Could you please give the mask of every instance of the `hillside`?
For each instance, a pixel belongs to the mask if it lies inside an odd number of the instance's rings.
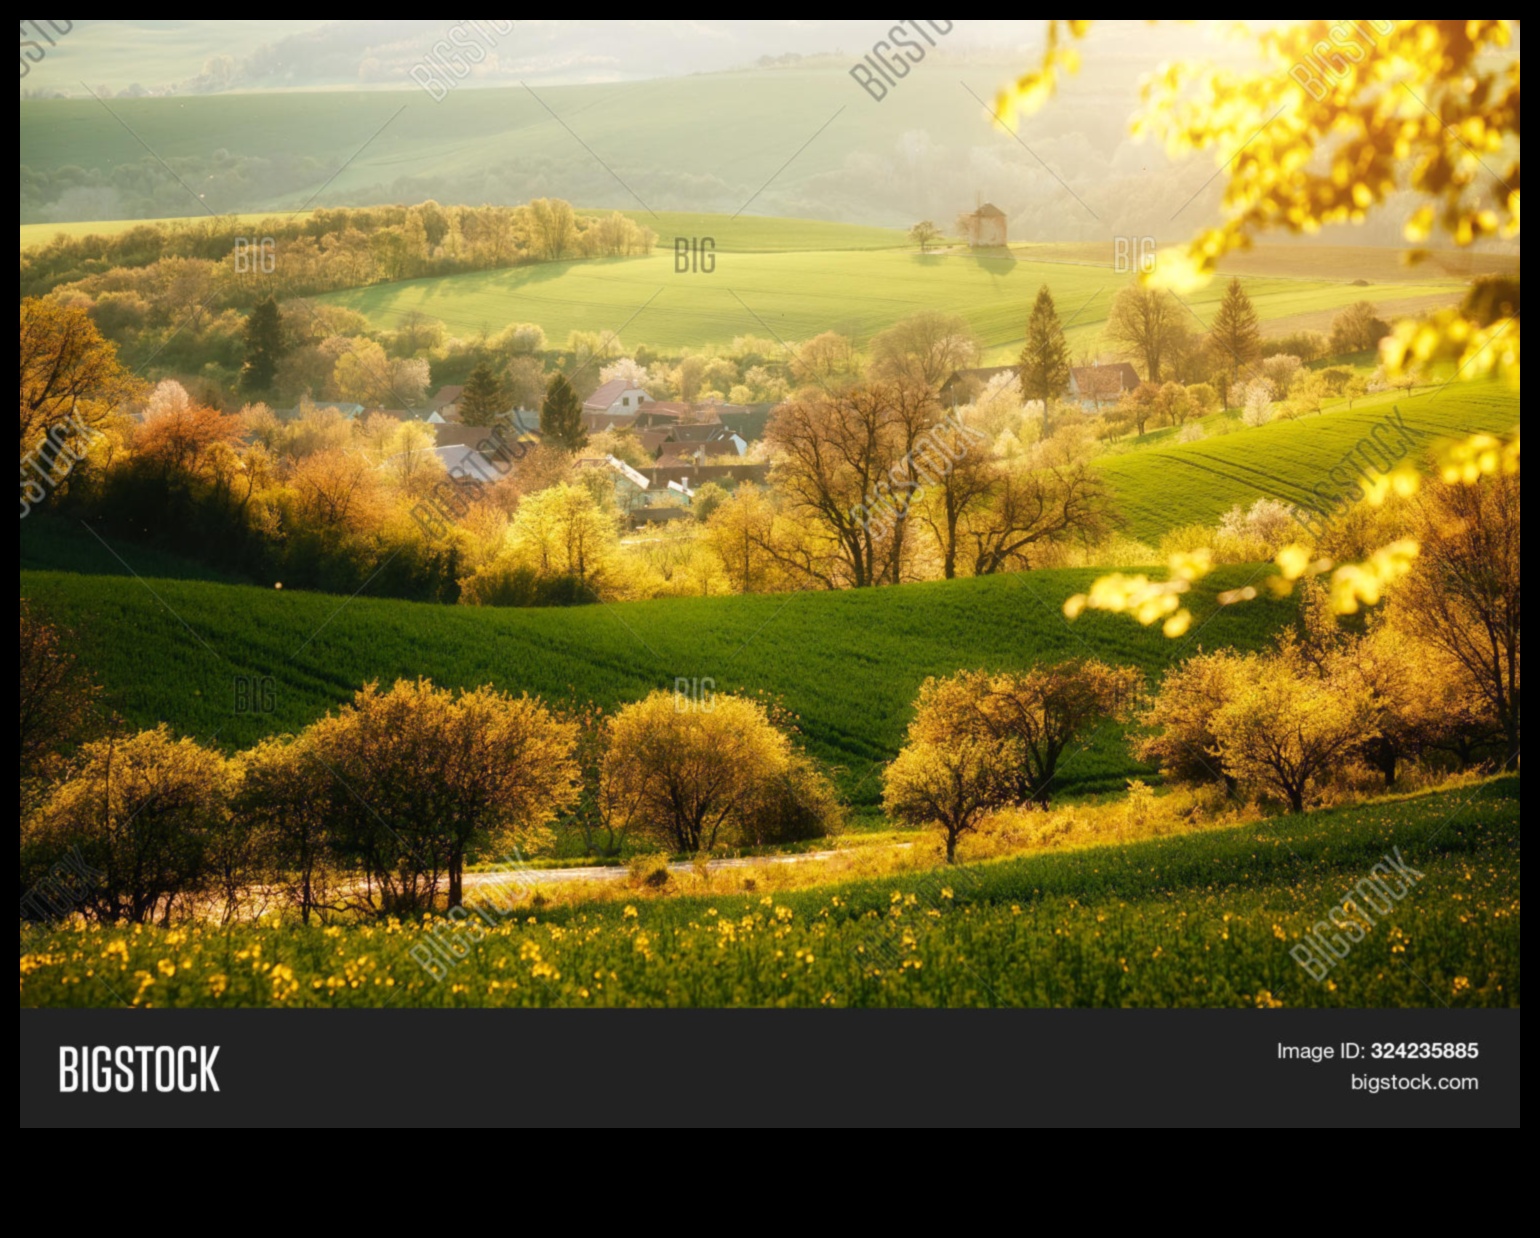
[[[1236,427],[1233,433],[1190,444],[1168,442],[1099,459],[1096,465],[1114,489],[1118,511],[1127,520],[1129,534],[1153,545],[1171,528],[1197,523],[1213,525],[1228,509],[1267,497],[1287,503],[1304,503],[1312,486],[1329,482],[1328,471],[1340,465],[1372,428],[1400,409],[1400,420],[1417,439],[1406,460],[1415,465],[1440,441],[1480,432],[1506,433],[1519,423],[1520,406],[1517,394],[1501,386],[1459,384],[1415,394],[1387,393],[1357,401],[1352,411],[1341,406],[1298,421],[1279,421],[1257,428]]]
[[[1223,611],[1214,606],[1214,594],[1252,581],[1260,569],[1230,567],[1206,580],[1191,600],[1198,623],[1190,639],[1175,643],[1124,618],[1090,614],[1071,627],[1059,612],[1065,598],[1086,588],[1094,571],[1054,571],[867,591],[657,601],[559,610],[475,610],[303,593],[191,580],[23,571],[20,591],[77,634],[82,661],[101,677],[111,704],[136,726],[166,721],[177,730],[233,750],[266,734],[299,729],[367,681],[424,675],[448,687],[492,683],[504,689],[613,705],[688,679],[714,679],[717,691],[763,692],[776,696],[799,718],[812,752],[836,767],[846,796],[869,805],[881,794],[876,770],[897,753],[912,700],[923,678],[967,667],[1002,668],[1085,655],[1138,664],[1153,676],[1198,644],[1256,647],[1291,613],[1288,603],[1259,602]],[[1084,752],[1065,759],[1066,792],[1109,792],[1137,773],[1115,726]],[[275,711],[265,718],[234,714],[234,679],[239,676],[273,677]],[[123,571],[102,551],[104,571]],[[116,548],[132,564],[138,552]]]
[[[563,342],[573,330],[617,329],[628,349],[644,344],[666,352],[730,342],[738,334],[772,335],[787,344],[833,329],[864,344],[877,332],[912,314],[931,309],[962,315],[979,335],[988,364],[1015,360],[1029,311],[1040,286],[1051,288],[1075,352],[1099,351],[1112,299],[1132,278],[1114,271],[1111,245],[1104,246],[1100,265],[1035,259],[1033,247],[993,251],[918,254],[898,233],[789,220],[731,221],[727,216],[664,217],[659,249],[650,256],[549,264],[377,285],[320,298],[360,311],[376,329],[397,327],[407,313],[421,312],[445,322],[451,333],[464,336],[525,320],[541,325],[550,339]],[[1324,248],[1296,252],[1293,277],[1246,275],[1241,277],[1265,327],[1313,314],[1326,316],[1357,300],[1454,304],[1464,284],[1429,269],[1420,280],[1359,281],[1351,260]],[[713,236],[717,243],[716,270],[709,274],[676,274],[672,241],[673,236]],[[1195,330],[1207,325],[1223,293],[1222,280],[1186,299]],[[659,229],[644,213],[632,212],[637,221]]]

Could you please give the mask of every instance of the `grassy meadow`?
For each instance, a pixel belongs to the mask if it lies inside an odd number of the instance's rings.
[[[782,893],[747,892],[740,872],[670,897],[509,912],[491,928],[475,920],[448,929],[448,954],[430,953],[427,927],[394,922],[348,928],[290,926],[86,927],[27,933],[22,940],[20,999],[22,1006],[73,1007],[715,1007],[1519,1007],[1519,783],[1512,777],[1449,791],[1127,845],[1070,851]],[[1318,982],[1297,964],[1289,951],[1393,850],[1420,875],[1403,901]]]
[[[614,329],[631,349],[643,344],[666,351],[728,343],[739,334],[769,335],[789,344],[831,329],[861,342],[905,317],[927,309],[960,314],[978,335],[987,363],[1008,364],[1020,349],[1027,315],[1040,286],[1051,288],[1074,351],[1099,350],[1112,300],[1130,279],[1115,272],[1110,245],[1098,265],[1046,261],[1012,252],[952,250],[922,255],[913,248],[896,248],[897,232],[880,248],[881,229],[851,229],[860,245],[848,244],[840,226],[761,220],[739,230],[723,217],[698,217],[681,232],[668,232],[642,213],[632,217],[660,231],[660,248],[650,256],[555,263],[379,285],[330,294],[322,299],[359,311],[378,329],[397,327],[407,313],[420,312],[444,321],[452,334],[469,335],[521,321],[538,323],[552,340],[563,341],[572,330]],[[1352,270],[1319,249],[1290,276],[1242,276],[1263,324],[1311,313],[1331,313],[1355,301],[1418,296],[1452,304],[1461,296],[1462,283],[1429,271],[1423,282],[1354,283]],[[717,237],[717,267],[711,274],[676,274],[672,245],[674,235]],[[1187,300],[1195,330],[1207,325],[1224,290],[1220,280]]]
[[[1401,442],[1401,425],[1414,437],[1405,462],[1420,467],[1437,444],[1481,432],[1505,434],[1520,422],[1519,395],[1504,386],[1460,384],[1406,393],[1383,393],[1355,401],[1351,410],[1341,401],[1327,404],[1322,414],[1248,429],[1240,425],[1237,413],[1214,415],[1207,424],[1227,420],[1233,432],[1182,445],[1165,432],[1151,444],[1097,459],[1096,465],[1112,489],[1130,534],[1153,545],[1170,529],[1190,524],[1214,525],[1228,509],[1267,497],[1291,504],[1309,501],[1311,487],[1328,481],[1327,472],[1340,465],[1374,427],[1389,420],[1397,433],[1385,436],[1390,443]]]
[[[67,561],[75,571],[22,571],[21,592],[77,635],[82,660],[100,676],[112,706],[138,727],[167,721],[178,732],[239,749],[268,734],[298,730],[369,682],[428,676],[441,686],[470,688],[487,682],[505,690],[611,706],[674,687],[676,678],[714,679],[717,692],[768,693],[796,715],[809,750],[838,770],[839,786],[858,805],[880,799],[880,768],[897,753],[915,694],[924,678],[970,667],[1001,669],[1084,655],[1138,665],[1153,677],[1191,650],[1192,641],[1175,642],[1118,616],[1092,615],[1068,625],[1059,608],[1098,574],[1093,570],[1050,571],[875,590],[665,600],[564,609],[475,609],[307,593],[148,575],[171,561],[150,559],[138,580],[97,543],[42,527],[30,561]],[[1292,612],[1290,604],[1262,601],[1226,609],[1213,602],[1217,593],[1253,581],[1262,568],[1223,568],[1198,586],[1192,598],[1196,638],[1208,644],[1258,648]],[[1120,727],[1108,727],[1062,767],[1066,793],[1113,791],[1142,770],[1127,753]],[[274,678],[276,710],[269,716],[235,715],[233,681],[237,675]],[[138,550],[118,545],[117,553],[134,565]]]

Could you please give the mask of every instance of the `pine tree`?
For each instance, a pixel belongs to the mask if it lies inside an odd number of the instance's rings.
[[[1044,407],[1044,435],[1048,433],[1048,417],[1049,403],[1063,394],[1070,380],[1070,351],[1051,293],[1046,285],[1040,288],[1027,325],[1026,340],[1019,361],[1023,400],[1042,400]]]
[[[582,403],[564,374],[557,372],[550,381],[541,411],[540,426],[545,441],[556,447],[572,452],[581,451],[586,445],[589,438],[582,419]]]
[[[1232,365],[1232,376],[1238,380],[1241,368],[1259,355],[1261,342],[1258,316],[1252,303],[1238,279],[1232,278],[1225,291],[1211,329],[1211,337],[1221,357],[1229,360]]]
[[[252,394],[270,391],[275,379],[278,363],[286,352],[281,317],[277,303],[271,296],[255,305],[245,323],[246,354],[240,381],[241,389]]]
[[[504,384],[488,363],[483,360],[477,364],[465,383],[459,403],[461,420],[464,424],[474,426],[492,426],[508,411],[508,397]]]

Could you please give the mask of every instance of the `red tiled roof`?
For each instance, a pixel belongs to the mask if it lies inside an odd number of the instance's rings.
[[[1115,398],[1124,392],[1134,390],[1141,381],[1134,367],[1129,363],[1072,368],[1071,373],[1080,396],[1096,398]]]

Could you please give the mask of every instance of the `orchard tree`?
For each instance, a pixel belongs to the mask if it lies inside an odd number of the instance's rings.
[[[1142,676],[1136,668],[1112,666],[1095,659],[1075,659],[1012,673],[961,672],[951,678],[930,680],[922,689],[909,739],[945,746],[967,737],[996,743],[999,749],[976,749],[977,754],[993,753],[1009,760],[1002,776],[999,803],[1049,805],[1061,757],[1071,744],[1108,718],[1126,718]]]
[[[943,831],[947,864],[955,863],[959,839],[1001,806],[1016,761],[1011,743],[982,735],[964,735],[942,742],[912,737],[888,767],[884,779],[884,809],[894,819],[911,825],[938,827]]]
[[[1287,646],[1275,652],[1251,655],[1235,663],[1226,703],[1213,717],[1212,726],[1221,763],[1239,781],[1287,804],[1293,813],[1302,813],[1315,795],[1377,728],[1378,714],[1367,686],[1327,675],[1312,666],[1294,649]]]
[[[101,877],[82,893],[81,913],[100,922],[169,922],[179,906],[190,916],[198,896],[212,888],[211,856],[228,811],[232,772],[224,757],[188,739],[176,739],[165,726],[128,737],[116,735],[84,745],[69,777],[52,789],[26,834],[27,847],[45,864],[71,854]]]
[[[607,751],[603,761],[601,794],[608,803],[625,804],[633,825],[677,852],[700,855],[748,828],[763,788],[790,770],[794,754],[789,740],[758,703],[725,694],[710,701],[683,700],[671,692],[659,691],[618,711],[609,725]]]
[[[1049,547],[1074,540],[1093,542],[1105,535],[1115,523],[1108,491],[1097,470],[1082,459],[1049,445],[1034,460],[1001,462],[989,467],[993,483],[977,505],[965,513],[959,524],[961,545],[965,547],[972,575],[980,576],[1032,569],[1035,558]]]
[[[1134,285],[1120,291],[1113,300],[1105,334],[1126,356],[1143,363],[1146,381],[1159,385],[1164,363],[1181,348],[1187,334],[1186,311],[1171,294],[1163,290]]]
[[[369,874],[386,910],[421,912],[435,906],[441,881],[446,881],[449,907],[462,903],[464,866],[471,851],[496,859],[545,840],[545,828],[577,798],[576,727],[557,719],[536,699],[506,695],[488,687],[455,694],[422,680],[399,681],[386,693],[372,683],[356,694],[353,703],[315,723],[305,734],[306,751],[329,775],[326,804],[344,851]]]
[[[920,438],[941,420],[934,392],[915,383],[861,382],[835,390],[810,390],[777,408],[766,433],[776,459],[773,475],[787,517],[809,535],[776,552],[782,566],[815,587],[833,589],[895,583],[902,578],[905,535],[911,502],[922,484],[914,478],[921,462],[914,452]]]
[[[1182,783],[1222,783],[1233,793],[1237,778],[1224,764],[1213,728],[1214,719],[1230,701],[1240,659],[1234,652],[1224,650],[1192,657],[1167,671],[1155,696],[1137,719],[1146,732],[1131,743],[1138,760],[1157,764],[1165,778]]]
[[[582,597],[597,595],[612,573],[619,550],[616,520],[587,487],[563,482],[523,498],[508,533],[509,552],[544,578],[569,577],[575,582]]]
[[[971,327],[961,316],[931,311],[924,311],[909,317],[878,333],[871,341],[872,375],[876,378],[937,389],[954,371],[977,365],[979,346]]]
[[[312,747],[313,739],[308,735],[299,739],[288,737],[266,739],[239,757],[237,786],[233,806],[240,827],[254,837],[258,855],[256,878],[282,892],[285,901],[298,913],[302,924],[308,925],[314,917],[341,912],[349,906],[348,882],[343,863],[343,841],[329,812],[333,777]]]

